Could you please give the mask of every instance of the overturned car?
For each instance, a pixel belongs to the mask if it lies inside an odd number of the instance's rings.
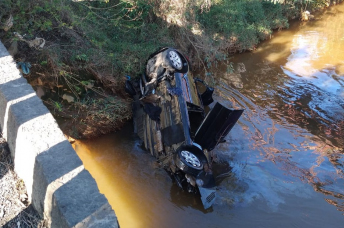
[[[138,81],[131,81],[129,77],[126,83],[126,90],[133,98],[133,118],[135,131],[143,142],[143,146],[158,160],[180,187],[190,192],[199,193],[205,209],[209,208],[216,199],[216,190],[215,179],[212,171],[213,155],[212,151],[218,144],[222,142],[242,114],[244,110],[235,110],[227,108],[218,103],[213,105],[213,88],[209,87],[201,79],[193,78],[189,70],[189,63],[186,57],[173,48],[164,48],[149,56],[145,72]],[[213,109],[206,108],[210,103]]]

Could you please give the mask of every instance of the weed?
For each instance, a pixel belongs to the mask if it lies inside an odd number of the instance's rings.
[[[60,112],[61,112],[63,107],[62,104],[56,101],[52,102],[54,103],[54,107]]]

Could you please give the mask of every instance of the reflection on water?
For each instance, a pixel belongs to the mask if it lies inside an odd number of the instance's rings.
[[[74,146],[86,167],[96,179],[100,189],[104,193],[115,210],[122,227],[301,227],[341,227],[344,220],[344,170],[343,166],[344,126],[344,4],[329,10],[312,21],[304,24],[294,23],[289,30],[276,33],[273,39],[264,43],[253,53],[246,53],[234,56],[227,65],[220,65],[215,77],[217,82],[215,98],[228,107],[242,107],[246,109],[238,123],[217,150],[219,160],[224,161],[232,167],[231,173],[220,179],[218,189],[219,196],[214,206],[208,210],[203,210],[199,198],[179,190],[164,171],[158,168],[153,158],[139,147],[139,142],[132,132],[131,125],[122,131],[99,139],[85,142],[76,142]]]

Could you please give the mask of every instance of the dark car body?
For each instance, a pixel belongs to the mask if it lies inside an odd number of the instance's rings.
[[[137,83],[126,81],[126,91],[133,96],[133,118],[135,131],[143,142],[143,146],[150,152],[171,175],[180,187],[186,189],[190,192],[199,192],[205,209],[209,207],[214,203],[216,192],[215,180],[211,168],[213,160],[210,152],[220,143],[224,141],[224,137],[228,134],[243,112],[243,110],[229,109],[217,102],[207,113],[205,107],[213,103],[212,95],[213,89],[206,85],[202,80],[193,78],[189,70],[189,63],[186,57],[173,48],[164,48],[149,56],[145,72]]]

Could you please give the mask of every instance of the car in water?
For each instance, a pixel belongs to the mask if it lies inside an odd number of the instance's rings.
[[[224,142],[225,137],[233,127],[243,113],[243,109],[230,109],[214,101],[212,97],[214,90],[200,79],[193,77],[190,71],[190,65],[188,59],[180,52],[173,48],[162,48],[148,57],[145,71],[138,81],[133,81],[128,77],[125,87],[126,91],[133,97],[133,114],[134,130],[142,141],[144,148],[152,154],[170,175],[179,187],[192,193],[199,194],[205,209],[211,207],[216,197],[216,186],[212,168],[214,157],[213,151],[219,143]]]

